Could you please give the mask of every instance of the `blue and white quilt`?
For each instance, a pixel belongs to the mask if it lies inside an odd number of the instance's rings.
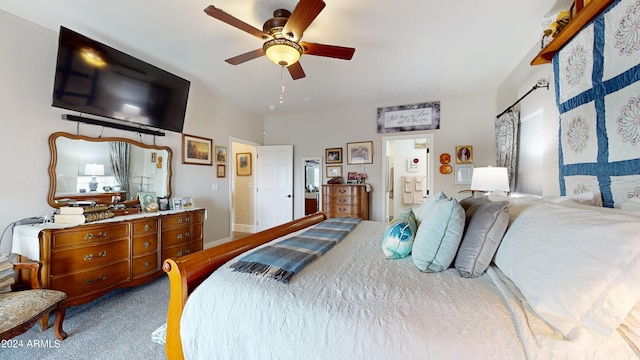
[[[575,195],[592,190],[597,196],[599,206],[618,207],[629,198],[640,195],[640,0],[617,0],[583,29],[554,56],[553,63],[557,103],[560,114],[560,137],[559,146],[560,190],[562,195]]]

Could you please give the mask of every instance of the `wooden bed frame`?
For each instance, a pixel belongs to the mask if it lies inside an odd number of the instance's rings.
[[[323,221],[328,217],[321,211],[302,218],[232,241],[197,252],[178,258],[170,258],[165,260],[163,264],[163,270],[168,274],[170,283],[170,296],[168,308],[166,339],[166,355],[169,360],[184,359],[180,335],[180,321],[183,309],[189,294],[214,271],[228,261],[240,254],[279,237],[292,233]]]

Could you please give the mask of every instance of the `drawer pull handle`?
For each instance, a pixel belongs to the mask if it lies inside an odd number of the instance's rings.
[[[177,237],[177,239],[182,239],[183,238],[183,234],[178,234]]]
[[[106,275],[101,275],[95,280],[91,279],[87,279],[84,283],[84,285],[90,285],[98,281],[101,281],[106,279]]]
[[[145,249],[150,247],[151,243],[150,245],[150,242],[146,241],[144,243],[144,247]]]
[[[105,237],[107,236],[107,232],[105,231],[100,231],[96,237],[93,233],[87,233],[84,237],[85,240],[89,240],[94,238],[97,237]]]
[[[145,231],[149,231],[151,227],[149,224],[145,224],[144,227],[144,229]]]
[[[177,254],[177,257],[179,257],[183,256],[183,252],[181,251],[180,250]]]
[[[90,261],[94,259],[94,255],[93,254],[89,254],[85,256],[83,260],[86,261]],[[98,257],[106,257],[107,255],[107,251],[102,251],[98,253]]]
[[[189,254],[190,253],[190,249],[188,248],[186,249],[185,250],[185,254]]]
[[[339,193],[343,193],[343,194],[347,192],[347,191],[343,189],[339,189],[338,191]]]
[[[190,222],[190,218],[186,217],[188,218],[184,218],[178,219],[178,224],[186,223]]]
[[[101,257],[106,257],[107,255],[107,251],[102,251],[100,252],[99,252],[98,256]]]
[[[150,262],[149,261],[145,261],[144,266],[146,268],[148,268],[150,266]]]
[[[188,231],[186,232],[185,233],[185,237],[190,237],[190,232]]]
[[[342,212],[346,212],[347,209],[345,208],[338,208],[338,210]]]
[[[347,199],[343,198],[339,198],[341,199],[338,199],[338,202],[344,203],[347,202]]]

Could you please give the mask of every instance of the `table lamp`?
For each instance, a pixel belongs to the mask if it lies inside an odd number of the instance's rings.
[[[506,192],[507,194],[510,190],[508,176],[508,172],[506,167],[494,167],[491,166],[487,167],[478,167],[474,168],[472,176],[471,187],[471,191],[481,191],[487,194],[497,190]]]

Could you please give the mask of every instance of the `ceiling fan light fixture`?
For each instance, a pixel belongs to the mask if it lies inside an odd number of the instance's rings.
[[[287,67],[296,63],[299,59],[304,50],[300,44],[285,38],[274,38],[264,43],[263,48],[265,55],[274,63],[281,66]]]

